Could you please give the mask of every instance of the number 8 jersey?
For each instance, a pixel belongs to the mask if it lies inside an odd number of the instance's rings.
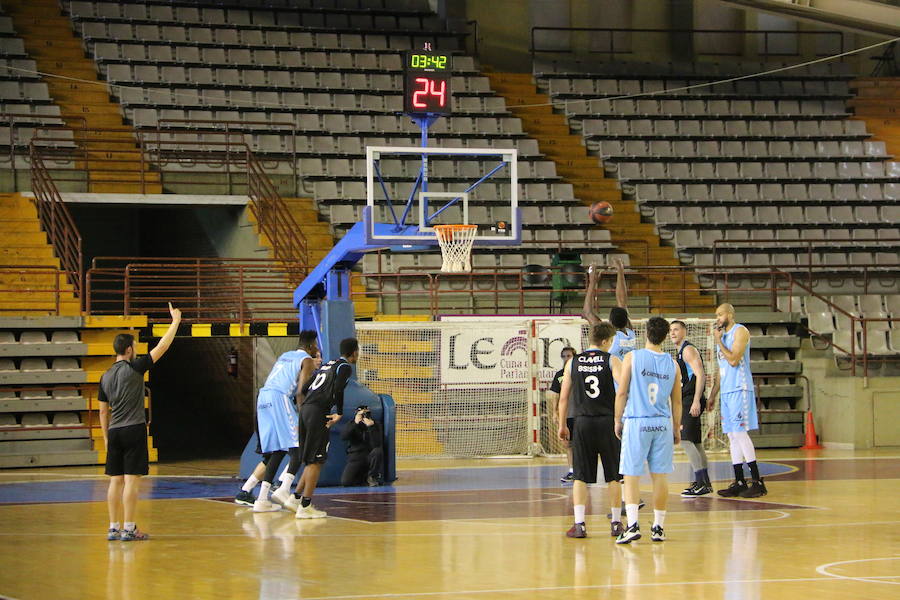
[[[676,378],[676,366],[672,357],[667,353],[655,352],[646,348],[633,351],[631,355],[632,362],[630,383],[627,402],[624,413],[624,418],[671,417],[671,408],[669,400]]]
[[[572,365],[570,374],[573,387],[574,417],[614,417],[615,412],[615,389],[610,354],[598,349],[589,349],[584,352],[575,356],[572,360]]]

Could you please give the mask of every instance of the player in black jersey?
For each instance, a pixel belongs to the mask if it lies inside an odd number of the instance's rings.
[[[676,349],[676,360],[681,371],[682,397],[681,444],[687,454],[695,474],[693,483],[680,494],[684,497],[697,497],[713,493],[708,473],[708,461],[702,442],[701,414],[707,409],[707,400],[704,393],[706,380],[706,376],[702,358],[697,348],[686,339],[687,328],[683,321],[676,320],[671,323],[670,338]]]
[[[565,421],[569,402],[574,402],[575,427],[571,442],[574,468],[573,498],[575,522],[565,535],[578,538],[586,537],[585,508],[587,497],[587,484],[596,483],[599,454],[603,465],[611,511],[611,536],[616,537],[624,530],[621,521],[621,477],[619,473],[620,443],[614,432],[615,398],[615,384],[622,361],[608,352],[615,335],[615,328],[607,321],[591,327],[589,348],[566,363],[558,410],[560,439],[567,440],[571,437]]]
[[[340,346],[341,357],[322,365],[303,386],[299,414],[299,437],[301,441],[300,451],[304,468],[298,488],[302,489],[300,503],[296,513],[298,519],[322,518],[327,516],[325,512],[316,509],[310,504],[322,467],[326,460],[330,428],[340,420],[342,415],[344,390],[352,374],[352,365],[356,363],[359,357],[359,344],[355,338],[348,338],[341,341]],[[331,407],[335,407],[335,411],[330,413]]]

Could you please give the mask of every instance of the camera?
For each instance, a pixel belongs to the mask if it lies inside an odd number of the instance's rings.
[[[368,419],[372,419],[372,415],[371,411],[368,406],[364,405],[361,406],[357,408],[357,412],[361,412],[362,414],[362,418]]]

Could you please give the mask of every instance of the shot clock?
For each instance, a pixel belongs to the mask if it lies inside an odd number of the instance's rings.
[[[448,54],[420,50],[406,53],[404,59],[404,112],[408,114],[422,114],[427,113],[447,115],[451,113],[451,77],[452,57]]]

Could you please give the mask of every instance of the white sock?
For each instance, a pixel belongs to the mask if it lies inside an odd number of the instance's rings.
[[[242,490],[249,493],[256,487],[260,480],[253,475],[251,475],[242,487]]]
[[[569,474],[573,474],[574,472],[574,470],[571,466],[568,471]]]
[[[260,501],[269,501],[269,495],[271,488],[271,483],[264,480],[261,484],[261,488],[257,500]]]
[[[585,514],[586,510],[585,505],[575,505],[574,508],[575,523],[585,523]]]
[[[664,527],[664,523],[666,514],[665,510],[654,510],[654,526]]]
[[[627,523],[629,527],[633,525],[638,522],[638,518],[639,504],[626,504],[626,513]]]
[[[286,470],[281,477],[281,484],[278,491],[285,493],[290,494],[290,488],[293,483],[294,479],[294,475],[289,473],[288,474]]]
[[[621,507],[622,506],[618,505],[611,508],[611,522],[621,522]]]
[[[120,528],[120,523],[118,522],[110,522],[109,527],[109,529],[114,530],[119,530]]]
[[[135,522],[125,522],[124,525],[124,529],[127,531],[133,531],[136,527],[136,526]]]

